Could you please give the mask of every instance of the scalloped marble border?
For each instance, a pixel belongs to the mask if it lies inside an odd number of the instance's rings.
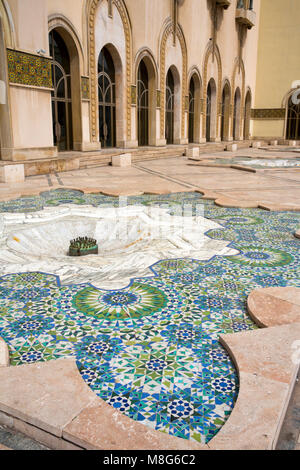
[[[169,188],[147,191],[131,190],[133,191],[119,190],[99,190],[99,188],[89,187],[82,187],[66,186],[62,187],[58,185],[53,185],[50,190],[62,189],[80,191],[85,194],[102,194],[106,196],[117,197],[125,196],[160,195],[183,192],[194,192],[202,194],[204,199],[213,200],[216,205],[227,208],[258,208],[269,211],[300,211],[300,204],[289,204],[267,203],[243,200],[226,197],[216,191],[204,189],[199,189],[192,186],[190,188],[186,187],[181,191],[177,189],[171,192]],[[29,189],[23,190],[19,193],[8,194],[7,196],[0,195],[0,202],[5,202],[23,197],[39,196],[41,192],[47,191],[39,189]]]
[[[0,369],[0,423],[19,431],[54,449],[125,450],[199,450],[207,448],[194,442],[177,438],[150,428],[127,417],[97,397],[94,393],[82,379],[74,358],[63,358],[47,362],[4,368]]]
[[[257,208],[269,211],[300,211],[300,204],[295,204],[261,203],[253,201],[242,200],[230,198],[222,195],[214,191],[197,189],[194,191],[203,194],[203,199],[213,200],[216,205],[221,207],[230,208]]]
[[[247,308],[249,314],[255,323],[264,328],[295,323],[300,323],[300,288],[290,287],[271,287],[267,288],[256,289],[252,291],[247,300]]]

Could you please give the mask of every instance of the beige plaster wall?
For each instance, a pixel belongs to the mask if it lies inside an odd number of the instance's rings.
[[[281,120],[253,120],[253,134],[255,137],[266,138],[279,138],[284,137],[285,129],[285,120],[283,119]]]
[[[87,31],[87,4],[86,0],[47,0],[47,10],[48,18],[51,19],[57,17],[65,21],[73,33],[72,35],[74,39],[78,40],[76,45],[79,50],[81,70],[81,75],[88,75]]]
[[[7,2],[10,8],[15,26],[16,48],[35,53],[39,49],[43,49],[48,52],[48,19],[47,0],[8,0]]]
[[[300,80],[300,64],[299,51],[297,46],[300,42],[300,14],[299,3],[294,0],[265,0],[262,2],[260,26],[257,71],[257,90],[255,104],[256,108],[280,108],[286,94],[291,88],[293,80]]]
[[[84,21],[86,2],[86,0],[47,0],[47,8],[48,16],[58,15],[62,15],[67,19],[70,24],[72,24],[79,38],[83,40]]]
[[[254,0],[254,10],[256,13],[256,26],[250,30],[247,30],[246,40],[243,46],[243,60],[245,65],[246,75],[245,84],[246,90],[250,87],[252,94],[252,107],[254,107],[254,102],[257,90],[256,89],[256,79],[257,67],[258,47],[259,35],[260,23],[261,7],[265,0]]]

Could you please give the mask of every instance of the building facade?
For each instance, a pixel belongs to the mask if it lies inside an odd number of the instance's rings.
[[[256,99],[257,53],[259,38],[260,4],[271,0],[113,0],[0,0],[0,140],[2,160],[19,161],[55,157],[59,152],[74,151],[95,151],[106,148],[130,148],[149,146],[242,140],[253,136],[253,132],[264,133],[253,118],[254,103],[260,105],[260,95]],[[258,78],[259,88],[265,82]]]

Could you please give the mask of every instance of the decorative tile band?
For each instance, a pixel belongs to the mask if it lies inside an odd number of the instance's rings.
[[[285,108],[273,108],[269,109],[252,109],[251,112],[251,118],[254,119],[285,119],[286,112]]]
[[[7,49],[8,71],[9,79],[10,83],[32,86],[49,88],[53,88],[52,80],[51,59],[23,52],[10,49]]]
[[[91,99],[90,98],[90,82],[88,77],[81,77],[81,87],[82,99],[87,100]]]

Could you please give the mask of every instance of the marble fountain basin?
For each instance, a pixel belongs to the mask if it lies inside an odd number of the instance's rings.
[[[164,208],[140,206],[117,208],[78,207],[70,205],[56,208],[47,208],[36,214],[7,214],[2,216],[0,229],[2,236],[0,248],[1,275],[19,271],[32,271],[51,272],[60,276],[62,282],[90,282],[97,287],[111,289],[126,287],[132,278],[151,274],[149,267],[162,259],[193,258],[208,260],[217,255],[223,256],[236,254],[237,251],[228,246],[231,242],[210,239],[205,233],[211,229],[221,228],[218,224],[201,216],[189,217],[171,215]],[[99,254],[73,258],[68,256],[69,241],[80,236],[87,236],[98,240]]]

